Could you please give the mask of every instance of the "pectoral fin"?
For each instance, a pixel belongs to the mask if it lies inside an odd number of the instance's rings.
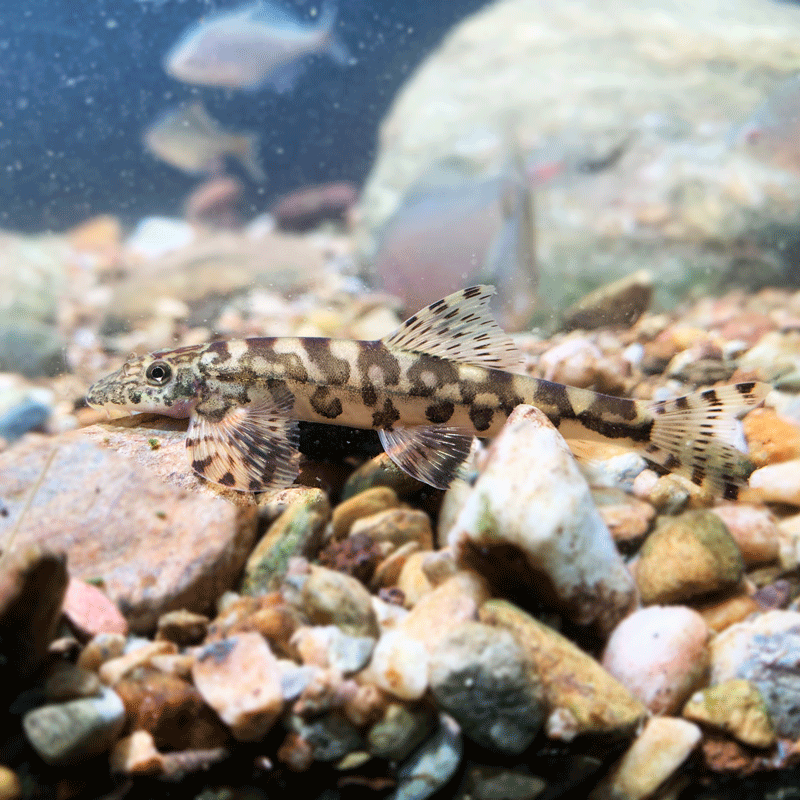
[[[240,491],[258,492],[291,484],[299,471],[298,424],[288,416],[293,402],[291,394],[286,389],[267,391],[244,406],[234,403],[227,405],[218,398],[211,398],[198,404],[192,416],[186,442],[193,469],[209,481]]]
[[[396,425],[391,430],[383,429],[378,431],[381,442],[387,454],[403,471],[420,481],[436,488],[444,489],[463,472],[464,463],[470,452],[475,437],[461,429],[439,426],[427,426],[405,427]]]

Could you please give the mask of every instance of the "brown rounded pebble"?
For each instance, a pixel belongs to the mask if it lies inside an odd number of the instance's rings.
[[[433,550],[433,534],[429,516],[423,511],[413,509],[393,508],[355,520],[351,526],[349,536],[363,534],[376,542],[389,542],[397,548],[409,542],[417,542],[422,550]]]
[[[165,640],[173,642],[180,647],[199,643],[206,637],[209,621],[208,617],[184,609],[170,612],[161,616],[158,621],[155,640]]]
[[[739,549],[724,524],[716,514],[706,511],[695,511],[662,521],[644,543],[636,569],[636,580],[644,603],[668,604],[696,596],[735,587],[741,579],[744,565]]]
[[[22,795],[22,785],[20,779],[14,771],[5,766],[0,766],[0,800],[18,800]]]
[[[112,772],[127,775],[157,775],[163,771],[163,763],[161,755],[156,748],[154,740],[151,734],[144,730],[137,730],[130,735],[121,739],[117,742],[110,755],[110,765]]]
[[[333,511],[331,523],[332,522],[333,539],[341,539],[347,536],[353,523],[357,520],[391,508],[396,508],[399,504],[398,497],[391,488],[383,486],[377,486],[361,492],[339,504]]]

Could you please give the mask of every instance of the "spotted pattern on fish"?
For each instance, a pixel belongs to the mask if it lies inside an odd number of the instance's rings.
[[[745,454],[738,417],[761,403],[770,387],[752,382],[708,389],[688,396],[648,404],[538,379],[520,373],[521,354],[488,314],[487,304],[493,289],[478,285],[446,297],[409,318],[395,333],[377,342],[288,337],[233,340],[160,351],[130,360],[117,372],[93,385],[87,398],[90,405],[148,411],[192,419],[186,440],[194,470],[209,480],[246,492],[290,483],[298,472],[297,420],[378,429],[386,451],[406,472],[433,486],[446,487],[459,472],[475,437],[494,437],[514,408],[523,403],[537,406],[566,438],[603,440],[632,447],[662,469],[680,473],[730,498],[753,470]]]

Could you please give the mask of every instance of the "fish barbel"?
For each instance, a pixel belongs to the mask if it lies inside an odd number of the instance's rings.
[[[742,448],[744,444],[738,417],[761,403],[771,387],[763,383],[749,382],[709,389],[675,399],[648,403],[575,388],[510,371],[521,367],[522,355],[487,311],[493,286],[474,286],[454,293],[410,317],[393,334],[376,341],[281,337],[222,341],[157,352],[128,360],[121,369],[92,386],[86,399],[91,406],[191,418],[186,441],[193,469],[208,480],[237,490],[255,492],[290,484],[299,470],[298,420],[376,430],[387,453],[404,472],[433,487],[444,488],[460,474],[475,437],[494,437],[517,404],[531,404],[544,412],[565,438],[603,440],[633,448],[651,462],[733,499],[753,468]]]

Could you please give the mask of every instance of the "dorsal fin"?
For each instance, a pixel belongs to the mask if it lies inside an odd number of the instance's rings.
[[[495,290],[493,286],[479,285],[460,290],[432,304],[406,320],[400,328],[381,341],[388,348],[428,354],[455,361],[500,369],[520,370],[524,358],[511,339],[498,325],[488,311],[488,303]]]

